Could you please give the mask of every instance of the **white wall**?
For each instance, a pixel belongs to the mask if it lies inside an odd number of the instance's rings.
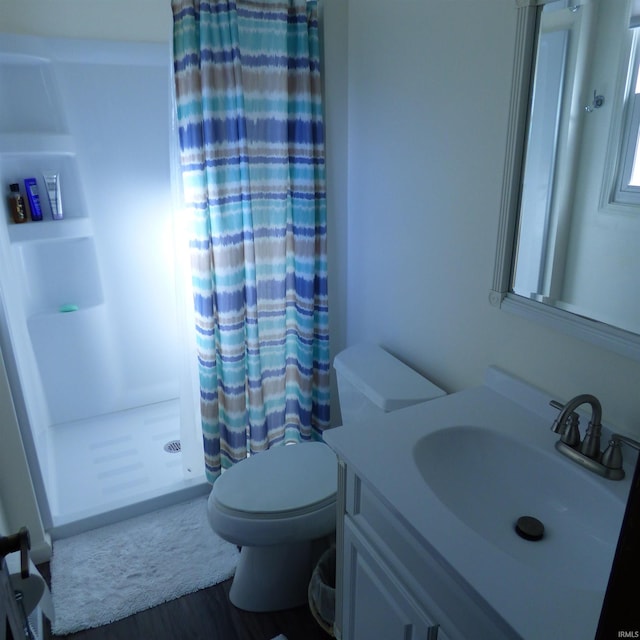
[[[53,2],[46,0],[0,0],[0,9],[2,16],[0,31],[15,33],[60,37],[110,39],[133,41],[156,42],[167,41],[171,33],[171,9],[170,0],[57,0]]]
[[[346,346],[348,246],[347,227],[348,205],[348,156],[347,114],[348,82],[347,65],[348,3],[341,0],[320,0],[324,70],[323,81],[325,128],[327,133],[326,146],[327,213],[328,243],[329,316],[332,358]],[[331,423],[338,426],[342,422],[337,401],[337,390],[335,376],[332,370],[331,381],[331,396],[333,400],[331,410]]]
[[[379,342],[451,392],[480,383],[486,366],[494,363],[564,400],[583,392],[595,393],[603,403],[605,422],[640,436],[640,407],[637,394],[640,364],[493,308],[487,302],[494,266],[516,23],[515,0],[395,0],[350,0],[348,39],[348,248],[348,297],[332,304],[347,304],[346,342],[368,339]]]
[[[32,557],[36,563],[48,559],[50,551],[50,540],[45,534],[35,498],[35,493],[30,478],[25,454],[10,393],[4,361],[0,355],[0,440],[1,444],[0,449],[0,534],[16,533],[21,527],[26,526],[30,532],[32,547]]]
[[[2,503],[1,496],[0,498],[0,536],[4,536],[8,535],[13,532],[10,531],[8,521],[6,517]]]

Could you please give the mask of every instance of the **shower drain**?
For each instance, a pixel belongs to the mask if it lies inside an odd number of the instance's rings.
[[[166,443],[163,448],[165,452],[172,453],[179,453],[181,450],[181,443],[179,439],[175,440],[172,440]]]

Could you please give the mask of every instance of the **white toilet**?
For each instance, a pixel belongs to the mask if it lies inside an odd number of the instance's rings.
[[[307,602],[307,588],[317,558],[327,546],[335,530],[336,518],[337,460],[331,449],[322,442],[311,442],[296,445],[276,447],[247,459],[227,470],[215,482],[208,501],[208,517],[212,528],[221,538],[243,547],[230,592],[230,600],[238,608],[254,612],[274,611],[298,606]],[[357,345],[342,352],[334,359],[343,424],[366,421],[370,417],[442,396],[445,392],[377,346]]]

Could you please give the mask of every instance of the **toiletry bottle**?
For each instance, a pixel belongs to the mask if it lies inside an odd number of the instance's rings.
[[[30,216],[32,221],[41,221],[43,217],[37,186],[37,182],[35,178],[26,178],[24,182],[27,199],[31,215]]]
[[[63,219],[63,215],[60,186],[60,174],[57,172],[44,172],[43,176],[48,196],[52,214],[52,219],[57,220]]]
[[[16,223],[22,223],[26,221],[26,209],[23,197],[21,196],[18,183],[13,183],[10,185],[9,204],[10,211],[13,221]]]

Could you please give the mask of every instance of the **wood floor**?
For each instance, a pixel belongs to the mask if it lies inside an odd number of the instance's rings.
[[[307,606],[281,612],[256,614],[238,610],[228,600],[231,579],[222,583],[166,603],[105,626],[64,636],[53,636],[49,629],[45,629],[44,640],[50,640],[63,637],[67,640],[270,640],[281,633],[289,640],[327,640],[331,637],[318,625]],[[39,568],[45,579],[49,579],[49,565],[43,565]]]

